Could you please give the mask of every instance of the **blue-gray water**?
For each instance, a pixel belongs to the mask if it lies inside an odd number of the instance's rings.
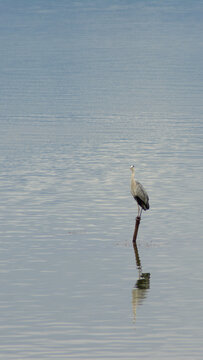
[[[202,260],[203,246],[202,237],[202,68],[202,33],[203,29],[202,0],[100,1],[47,1],[0,0],[0,256],[0,359],[77,359],[129,359],[159,360],[168,359],[202,359],[203,273]],[[143,183],[150,196],[150,211],[143,213],[138,236],[138,249],[143,273],[151,273],[149,289],[140,289],[135,286],[139,277],[132,242],[137,206],[130,194],[130,164],[136,166],[136,178]]]

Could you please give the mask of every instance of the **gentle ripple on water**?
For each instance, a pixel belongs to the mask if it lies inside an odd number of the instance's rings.
[[[89,1],[85,4],[72,2],[51,3],[45,0],[31,5],[20,1],[17,7],[13,0],[1,6],[0,16],[2,28],[0,70],[1,81],[0,154],[0,358],[5,359],[142,359],[202,359],[202,240],[201,204],[202,168],[202,93],[201,89],[202,59],[201,37],[202,25],[199,2],[187,0],[184,4],[171,1],[142,4],[138,1],[131,3]],[[141,264],[137,269],[132,244],[133,230],[137,207],[130,194],[129,188],[131,163],[136,165],[136,176],[148,190],[150,198],[150,211],[143,214],[138,236],[138,248]],[[151,273],[145,288],[138,286],[141,275]]]

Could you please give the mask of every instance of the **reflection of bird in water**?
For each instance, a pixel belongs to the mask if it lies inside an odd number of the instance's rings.
[[[143,304],[144,301],[148,294],[146,289],[133,288],[132,291],[132,303],[133,317],[134,321],[136,321],[136,317],[137,309],[138,306]]]
[[[150,287],[150,273],[143,273],[140,259],[137,246],[136,243],[133,243],[134,250],[135,254],[136,263],[138,270],[139,274],[139,277],[132,291],[132,303],[134,318],[134,322],[136,319],[136,315],[137,305],[141,305],[146,297],[147,297],[148,290]]]
[[[137,306],[142,304],[143,303],[145,298],[147,298],[149,287],[150,289],[150,273],[142,273],[136,283],[135,286],[132,291],[132,305],[134,318],[134,322],[136,320],[136,316]]]
[[[135,169],[134,165],[130,167],[130,168],[132,172],[131,177],[131,193],[134,198],[137,202],[138,208],[138,216],[141,216],[142,210],[142,209],[147,210],[149,209],[149,198],[147,193],[143,186],[137,181],[136,181],[134,177],[135,173]],[[141,206],[141,210],[140,208]]]

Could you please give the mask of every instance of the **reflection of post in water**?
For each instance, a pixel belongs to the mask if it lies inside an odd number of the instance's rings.
[[[133,245],[135,254],[136,263],[138,270],[139,275],[139,279],[140,279],[142,272],[141,262],[140,259],[137,246],[135,241],[134,243],[133,241]]]
[[[142,268],[141,263],[137,246],[135,242],[133,242],[133,244],[135,255],[136,263],[139,273],[139,277],[136,283],[136,287],[140,289],[149,289],[150,285],[150,273],[144,273],[142,272]]]
[[[132,302],[134,317],[134,321],[136,317],[136,313],[137,305],[143,304],[142,303],[144,299],[145,299],[147,295],[147,291],[150,287],[150,273],[143,273],[142,270],[141,261],[139,256],[138,249],[136,243],[136,242],[133,241],[133,245],[135,254],[136,263],[138,270],[139,277],[132,291]]]

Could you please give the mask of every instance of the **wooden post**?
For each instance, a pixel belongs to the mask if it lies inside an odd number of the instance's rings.
[[[141,218],[142,217],[138,216],[136,218],[135,228],[133,238],[133,243],[136,243],[137,233],[138,235],[138,230]]]

